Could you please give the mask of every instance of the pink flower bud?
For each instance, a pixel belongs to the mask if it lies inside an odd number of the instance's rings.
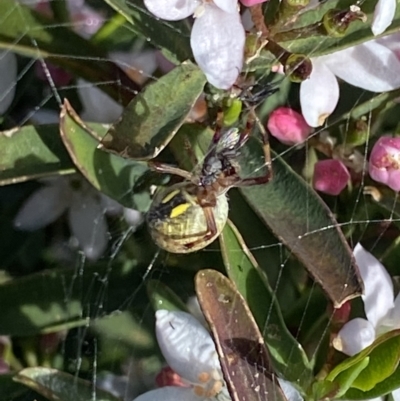
[[[332,319],[332,325],[340,326],[340,328],[348,321],[350,316],[351,310],[351,302],[347,300],[340,308],[334,309]]]
[[[240,0],[240,1],[244,6],[249,7],[254,6],[254,5],[268,1],[269,0]]]
[[[295,145],[304,142],[308,136],[312,131],[312,129],[306,122],[303,116],[299,113],[290,108],[284,107],[279,107],[270,114],[267,126],[271,134],[281,142],[287,145]]]
[[[10,372],[10,369],[8,364],[1,358],[0,359],[0,374],[5,374]]]
[[[393,137],[385,136],[378,139],[371,152],[369,162],[369,173],[372,179],[388,186],[395,191],[400,191],[400,137]]]
[[[179,375],[169,367],[168,366],[163,368],[162,369],[158,375],[157,375],[155,380],[158,387],[172,386],[185,387],[187,387],[186,386]]]
[[[45,71],[43,65],[38,62],[35,65],[35,71],[36,75],[39,79],[43,81],[48,82],[47,72],[51,77],[56,87],[65,86],[69,84],[72,80],[72,76],[67,72],[61,68],[53,65],[50,63],[46,63],[47,71]]]
[[[350,175],[346,167],[342,161],[335,159],[329,159],[327,160],[321,160],[316,163],[314,168],[313,185],[315,189],[324,193],[331,195],[338,195],[346,186],[350,178]]]

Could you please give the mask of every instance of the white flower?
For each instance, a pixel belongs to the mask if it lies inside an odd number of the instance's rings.
[[[325,120],[334,110],[339,99],[339,86],[337,77],[352,85],[374,92],[380,92],[389,91],[400,87],[400,62],[397,55],[399,46],[398,35],[396,34],[382,39],[373,40],[324,56],[312,58],[313,69],[309,78],[301,83],[300,94],[302,113],[308,124],[313,127],[317,127],[323,124]]]
[[[156,17],[171,21],[183,19],[193,14],[195,18],[191,34],[191,46],[195,60],[206,76],[209,82],[217,88],[228,89],[234,84],[242,68],[244,54],[245,34],[237,4],[237,0],[216,0],[212,1],[200,0],[145,0],[145,5]]]
[[[396,8],[396,0],[378,0],[378,1],[375,7],[371,30],[375,36],[379,35],[385,31],[391,24],[395,14]]]
[[[223,378],[215,346],[209,333],[198,321],[189,314],[184,312],[170,312],[166,310],[158,310],[156,314],[156,334],[160,348],[169,366],[187,382],[188,387],[169,386],[150,391],[136,398],[135,401],[193,401],[210,400],[226,401],[230,400]]]
[[[33,231],[46,226],[54,221],[68,210],[68,220],[72,235],[78,240],[81,249],[88,258],[94,260],[98,259],[106,249],[108,241],[108,230],[105,213],[116,213],[122,210],[122,206],[94,189],[84,179],[64,177],[57,177],[44,180],[45,185],[33,193],[24,203],[14,220],[14,225],[18,230]]]
[[[11,104],[14,98],[16,86],[17,78],[17,60],[15,54],[9,51],[0,51],[0,115],[4,114],[4,113],[8,108]]]
[[[368,252],[358,243],[354,250],[354,255],[364,283],[365,291],[362,297],[364,304],[365,313],[368,320],[360,318],[353,319],[345,324],[336,337],[333,344],[335,348],[350,356],[353,356],[367,347],[380,335],[391,330],[400,328],[400,294],[394,299],[393,285],[390,277],[384,267],[373,255]],[[278,379],[288,401],[302,401],[303,398],[290,382],[280,379]],[[400,389],[392,391],[393,401],[400,401]],[[382,397],[371,399],[368,401],[383,401]]]
[[[378,336],[389,331],[400,328],[400,295],[394,299],[393,284],[391,279],[384,267],[373,255],[368,252],[358,243],[354,250],[354,255],[358,264],[365,288],[365,292],[362,297],[364,304],[364,308],[367,319],[360,318],[356,318],[346,323],[340,331],[334,341],[335,348],[350,356],[354,355],[373,343]]]

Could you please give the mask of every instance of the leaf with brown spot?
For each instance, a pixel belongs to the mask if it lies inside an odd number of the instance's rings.
[[[261,334],[253,317],[244,299],[234,285],[227,277],[214,270],[202,270],[196,276],[196,292],[204,315],[211,328],[226,383],[233,401],[257,401],[262,400],[287,401],[277,380],[277,376],[272,371],[270,358]]]

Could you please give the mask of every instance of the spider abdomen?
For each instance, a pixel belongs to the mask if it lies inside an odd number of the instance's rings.
[[[227,220],[229,208],[227,198],[225,194],[221,195],[216,198],[216,203],[212,210],[217,230],[212,236],[207,236],[207,224],[205,214],[203,209],[198,203],[196,192],[198,188],[194,185],[187,182],[182,182],[161,190],[157,192],[147,215],[147,221],[152,238],[159,247],[173,253],[187,253],[196,251],[205,247],[215,240],[221,232]]]

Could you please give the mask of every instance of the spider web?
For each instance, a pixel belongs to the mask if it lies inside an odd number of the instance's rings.
[[[114,374],[113,391],[118,388],[123,397],[128,400],[152,387],[154,376],[163,365],[162,357],[157,349],[153,331],[153,310],[146,298],[146,287],[151,280],[159,280],[170,287],[186,302],[194,295],[193,277],[198,268],[221,266],[221,254],[216,243],[195,255],[183,256],[167,255],[161,251],[148,247],[149,238],[144,224],[134,230],[119,216],[107,217],[109,242],[103,256],[93,263],[79,251],[76,242],[70,239],[68,225],[64,216],[37,232],[26,234],[17,233],[16,241],[24,242],[13,255],[8,253],[3,274],[17,277],[52,268],[72,269],[71,280],[63,283],[63,306],[67,309],[74,300],[70,294],[79,287],[83,309],[79,325],[70,322],[61,326],[63,337],[51,365],[92,382],[94,400],[97,396],[94,389],[97,385],[110,386],[110,374]],[[319,286],[311,283],[303,267],[278,239],[271,234],[258,236],[253,232],[265,233],[263,225],[236,189],[230,193],[235,224],[248,242],[249,249],[267,272],[274,293],[280,302],[286,323],[300,342],[310,340],[304,334],[314,337],[315,341],[309,341],[310,355],[320,346],[328,331],[332,313],[322,314],[326,304],[316,305],[323,297]],[[17,92],[9,118],[2,124],[7,128],[45,121],[57,122],[57,115],[62,105],[63,98],[67,98],[82,112],[82,102],[78,90],[115,84],[124,89],[131,90],[119,81],[100,81],[89,83],[73,77],[69,82],[59,85],[50,62],[41,56],[45,51],[32,39],[31,43],[37,54],[32,58],[18,56],[18,79],[9,89],[16,86]],[[369,251],[385,256],[383,252],[398,235],[394,223],[398,222],[395,201],[387,214],[371,207],[370,195],[366,195],[364,189],[367,178],[365,171],[359,175],[360,183],[345,200],[332,197],[323,197],[337,218],[339,226],[354,245],[362,239],[370,245]],[[2,217],[9,213],[14,216],[24,200],[39,187],[35,182],[1,188]],[[116,292],[113,273],[117,269],[136,269],[141,281],[138,286],[127,280],[124,295],[110,317],[102,317],[107,311],[107,305]],[[284,147],[270,137],[272,148],[290,164],[295,163],[298,153],[307,163],[313,156],[305,148]],[[97,14],[96,23],[100,26],[112,19],[114,14],[107,4],[99,1],[86,1]],[[127,52],[152,50],[146,42],[135,40],[131,47],[127,43],[131,33],[126,23],[120,31],[128,37],[118,50]],[[158,79],[155,74],[122,61],[118,64],[138,76],[154,82]],[[85,19],[64,23],[54,23],[53,28],[63,25],[80,32],[85,32]],[[317,129],[307,140],[311,141],[335,125],[334,118],[324,129]],[[306,231],[304,236],[314,235],[333,227],[327,226],[317,230]],[[392,258],[387,258],[390,272],[397,275]],[[306,296],[298,298],[301,285],[309,288]],[[85,272],[98,269],[87,282],[84,278]],[[14,343],[24,350],[24,341],[17,338]],[[360,91],[354,107],[363,101],[363,93]],[[17,350],[17,356],[27,365],[23,353]],[[266,111],[261,108],[258,112],[262,120]],[[96,303],[87,300],[94,292]],[[364,156],[369,148],[369,137],[365,145]],[[369,125],[373,115],[368,115],[365,122]],[[24,36],[31,38],[31,33],[28,27]],[[299,107],[294,99],[290,106]],[[299,308],[290,309],[298,301]],[[9,49],[19,45],[17,40]],[[311,323],[319,317],[319,324]],[[20,399],[31,399],[26,394]],[[75,53],[66,58],[75,59]],[[348,128],[345,124],[344,137]],[[111,56],[107,61],[114,62]],[[347,85],[343,90],[350,90]]]

